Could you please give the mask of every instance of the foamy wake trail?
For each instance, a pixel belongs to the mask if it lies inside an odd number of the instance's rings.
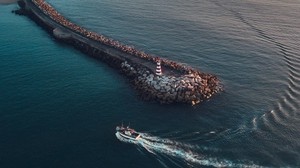
[[[190,150],[192,147],[191,145],[187,145],[180,143],[167,139],[162,139],[158,137],[150,136],[151,135],[141,133],[141,137],[137,140],[133,141],[133,140],[126,139],[119,135],[118,131],[115,136],[121,141],[138,145],[142,147],[148,151],[149,152],[154,154],[156,153],[160,153],[168,155],[174,157],[182,159],[188,162],[205,166],[224,167],[237,167],[250,168],[263,167],[253,164],[248,164],[234,163],[230,161],[226,160],[222,160],[214,158],[210,158],[203,155],[198,154]],[[184,149],[188,147],[190,149]]]

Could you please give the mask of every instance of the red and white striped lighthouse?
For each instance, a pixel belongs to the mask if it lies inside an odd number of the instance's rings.
[[[156,71],[156,75],[161,76],[162,74],[161,65],[161,61],[158,61],[157,64]]]

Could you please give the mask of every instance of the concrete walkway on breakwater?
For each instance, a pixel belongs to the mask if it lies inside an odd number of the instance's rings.
[[[56,11],[53,7],[43,0],[23,0],[18,2],[21,8],[21,9],[15,13],[26,14],[44,28],[55,37],[60,40],[68,43],[87,54],[100,59],[112,66],[116,68],[131,80],[135,87],[139,92],[142,98],[148,100],[155,100],[161,103],[183,103],[196,104],[208,99],[215,94],[222,90],[219,84],[219,81],[215,75],[203,73],[193,68],[185,66],[176,62],[154,56],[135,49],[133,49],[116,41],[99,34],[89,31],[69,21]],[[156,61],[160,61],[163,69],[163,75],[156,75]]]
[[[89,38],[81,35],[66,27],[54,21],[48,16],[41,11],[33,2],[29,0],[30,1],[26,1],[28,9],[29,7],[33,13],[46,24],[54,29],[58,29],[68,34],[73,38],[90,45],[93,47],[105,52],[110,55],[114,57],[118,57],[127,61],[137,63],[144,66],[145,67],[153,72],[155,72],[156,67],[156,63],[152,62],[148,60],[137,57],[124,52],[107,45],[104,44]],[[167,67],[162,67],[164,75],[168,75],[179,76],[183,74],[183,73],[171,68]]]

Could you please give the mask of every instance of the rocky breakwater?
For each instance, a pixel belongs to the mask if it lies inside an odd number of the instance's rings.
[[[203,73],[198,70],[188,66],[150,54],[148,54],[133,47],[125,45],[104,35],[89,31],[73,23],[67,19],[57,11],[49,4],[43,0],[24,0],[19,2],[21,9],[26,11],[21,13],[27,13],[33,20],[46,26],[46,28],[55,38],[68,43],[74,46],[78,49],[89,55],[97,58],[107,63],[120,71],[131,80],[135,87],[139,92],[142,98],[146,100],[155,100],[161,103],[183,103],[196,104],[208,99],[213,95],[222,90],[219,84],[219,81],[216,76],[209,74]],[[158,76],[155,72],[155,67],[157,62],[160,62],[163,69],[163,74]]]
[[[179,76],[167,76],[163,75],[159,76],[146,69],[140,68],[129,63],[125,61],[121,66],[123,72],[127,74],[131,78],[133,83],[135,87],[139,92],[141,97],[146,100],[155,100],[163,104],[178,103],[186,103],[194,105],[208,99],[213,95],[217,93],[222,90],[219,84],[219,80],[214,75],[199,73],[191,73]]]

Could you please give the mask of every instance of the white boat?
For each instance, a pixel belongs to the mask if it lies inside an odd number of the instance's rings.
[[[129,128],[129,126],[125,127],[121,126],[117,126],[116,128],[117,134],[118,132],[120,136],[126,139],[137,141],[135,140],[138,140],[141,136],[142,135],[134,130],[135,129]]]

